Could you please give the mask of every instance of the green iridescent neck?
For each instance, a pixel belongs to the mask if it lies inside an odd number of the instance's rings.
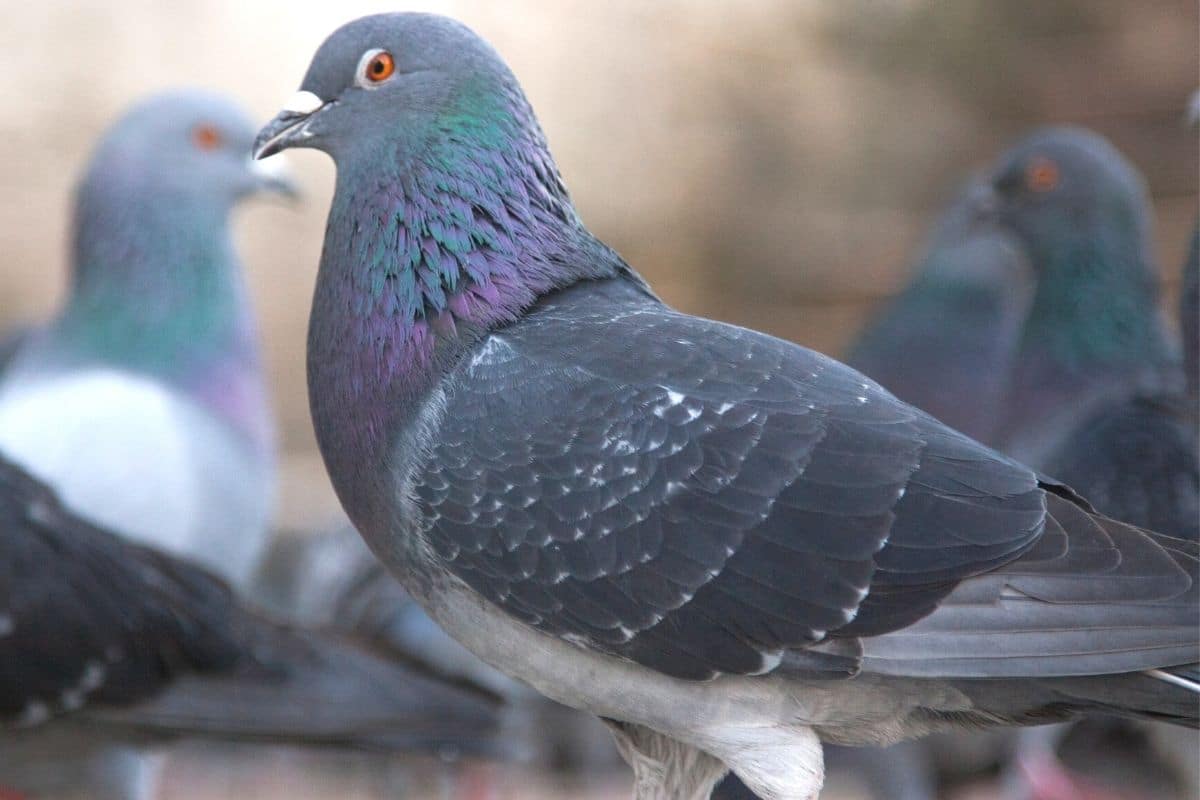
[[[1038,262],[1037,286],[1022,337],[1021,350],[1070,371],[1151,363],[1168,358],[1169,350],[1157,308],[1158,284],[1144,248],[1134,243],[1123,243],[1090,231],[1085,231],[1057,243],[1051,252],[1033,253]]]
[[[255,359],[252,324],[246,294],[227,228],[227,209],[147,202],[100,203],[85,190],[81,193],[74,239],[70,296],[51,333],[76,358],[112,364],[160,376],[187,379],[225,359]]]

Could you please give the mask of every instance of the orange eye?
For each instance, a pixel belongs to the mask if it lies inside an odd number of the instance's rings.
[[[1038,157],[1031,160],[1025,171],[1025,182],[1028,189],[1037,193],[1044,193],[1054,190],[1058,186],[1060,179],[1059,170],[1055,162],[1048,158]]]
[[[395,70],[395,64],[392,55],[385,51],[380,51],[368,60],[364,68],[364,75],[367,80],[373,83],[379,83],[391,77]]]
[[[192,140],[195,147],[204,151],[212,151],[217,149],[223,145],[224,138],[220,131],[214,126],[210,124],[202,124],[195,127],[192,132]]]

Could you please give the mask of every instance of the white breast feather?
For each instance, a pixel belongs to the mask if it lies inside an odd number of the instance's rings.
[[[112,370],[93,370],[81,374],[23,381],[0,392],[0,450],[56,489],[68,507],[128,537],[178,553],[189,552],[189,520],[195,519],[197,489],[173,396],[166,389],[146,379]]]

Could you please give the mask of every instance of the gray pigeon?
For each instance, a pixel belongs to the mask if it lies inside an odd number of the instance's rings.
[[[992,178],[994,219],[1018,238],[1031,255],[1037,279],[1034,302],[1024,326],[1008,398],[1005,449],[1026,458],[1088,498],[1101,513],[1135,525],[1194,541],[1200,538],[1200,456],[1195,395],[1188,397],[1158,310],[1158,284],[1149,252],[1149,204],[1140,175],[1111,145],[1092,132],[1076,129],[1046,129],[1033,134],[1002,156]],[[1024,736],[1017,756],[1053,770],[1048,751],[1057,741],[1056,736]],[[1189,346],[1186,290],[1181,317],[1185,354]],[[1069,772],[1054,779],[1072,781]]]
[[[54,487],[70,508],[125,536],[201,562],[238,584],[248,579],[265,544],[273,501],[275,465],[273,431],[251,308],[231,239],[228,218],[237,201],[257,191],[287,189],[271,172],[254,168],[248,155],[255,130],[241,111],[223,97],[196,89],[158,94],[134,106],[99,141],[75,196],[69,296],[58,313],[44,328],[26,336],[0,380],[0,450]]]
[[[155,761],[139,757],[142,746],[180,736],[346,748],[491,756],[502,754],[499,705],[492,694],[444,680],[338,636],[280,625],[240,607],[224,583],[203,569],[106,532],[66,510],[48,488],[0,456],[0,640],[0,786],[35,796],[60,797],[75,792],[97,800],[153,797]]]
[[[977,440],[990,444],[1010,363],[1028,303],[1030,283],[1028,265],[1014,236],[981,216],[979,198],[986,195],[986,185],[977,179],[967,184],[943,215],[909,286],[873,318],[849,351],[846,362],[874,379],[898,397]]]
[[[310,320],[308,359],[310,402],[319,445],[340,499],[359,532],[439,625],[479,657],[554,699],[606,718],[634,774],[637,798],[703,798],[729,769],[765,800],[816,797],[823,780],[821,743],[883,744],[954,726],[1038,724],[1097,709],[1197,726],[1197,687],[1186,671],[1200,656],[1200,587],[1196,546],[1099,517],[1076,494],[905,405],[862,374],[790,342],[678,312],[663,304],[621,258],[587,231],[570,201],[537,122],[515,78],[490,46],[457,22],[429,14],[366,17],[340,28],[319,48],[298,93],[258,135],[259,156],[302,145],[332,154],[338,173]]]
[[[1194,540],[1200,537],[1200,460],[1195,399],[1188,397],[1173,346],[1166,337],[1158,309],[1157,280],[1147,254],[1147,203],[1140,178],[1109,144],[1092,133],[1074,129],[1051,129],[1034,133],[1001,158],[994,180],[996,219],[1018,236],[1031,254],[1038,277],[1033,304],[1023,331],[1009,395],[1009,449],[1029,455],[1030,433],[1054,443],[1049,449],[1039,444],[1037,465],[1085,496],[1101,513],[1151,530]],[[1057,423],[1062,430],[1049,432],[1040,416]],[[1185,290],[1182,327],[1189,327]],[[1184,334],[1184,350],[1195,349]]]
[[[1043,469],[1080,423],[1099,411],[1137,395],[1156,395],[1181,389],[1178,359],[1158,308],[1158,277],[1150,251],[1151,214],[1144,182],[1134,167],[1101,136],[1077,128],[1049,128],[1033,133],[1002,156],[992,176],[996,220],[1020,239],[1034,269],[1036,288],[1015,355],[997,442],[1007,454]]]

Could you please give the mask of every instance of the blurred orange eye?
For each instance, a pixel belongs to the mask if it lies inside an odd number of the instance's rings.
[[[380,51],[370,58],[366,64],[364,70],[364,74],[367,79],[374,83],[379,83],[391,77],[395,69],[395,65],[394,60],[391,54],[385,51]]]
[[[1044,157],[1037,157],[1030,162],[1025,171],[1025,183],[1032,192],[1043,193],[1054,190],[1058,186],[1060,178],[1059,170],[1054,161]]]
[[[193,144],[199,149],[205,151],[210,151],[215,150],[222,146],[223,142],[223,137],[220,131],[214,126],[207,124],[202,124],[195,127],[192,133]]]

